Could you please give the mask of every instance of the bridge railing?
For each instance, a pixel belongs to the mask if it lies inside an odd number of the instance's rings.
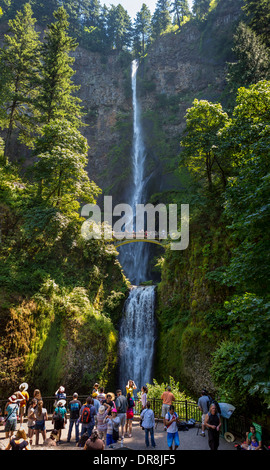
[[[173,402],[176,412],[182,420],[187,420],[193,417],[198,423],[201,419],[201,413],[196,403],[185,400],[181,401],[177,401]],[[150,398],[148,399],[151,404],[151,409],[153,409],[156,418],[161,418],[162,403],[162,399]],[[47,410],[49,416],[53,413],[55,404],[55,397],[43,397],[43,405]],[[139,416],[141,412],[142,408],[141,403],[139,399],[135,398],[134,415]],[[7,402],[6,400],[0,400],[0,407],[2,411],[2,415],[4,415],[4,410],[6,406]],[[82,395],[78,397],[82,404],[87,400],[88,395]],[[74,398],[71,396],[67,396],[66,400],[67,404]]]

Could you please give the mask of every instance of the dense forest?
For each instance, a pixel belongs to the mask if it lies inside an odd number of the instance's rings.
[[[134,58],[139,58],[143,73],[150,50],[167,37],[177,38],[183,28],[197,27],[203,37],[218,8],[226,7],[233,0],[194,0],[191,12],[187,0],[158,0],[153,16],[145,3],[133,21],[122,5],[107,7],[96,0],[4,1],[0,13],[0,26],[4,32],[0,52],[0,122],[1,132],[0,219],[1,223],[0,324],[1,394],[5,394],[20,381],[26,380],[32,385],[36,384],[50,395],[62,379],[80,392],[85,392],[92,380],[114,384],[117,365],[118,326],[129,285],[118,260],[116,248],[102,240],[84,240],[81,236],[80,204],[95,201],[102,192],[86,169],[90,143],[84,136],[85,110],[78,96],[79,87],[74,81],[74,53],[79,46],[105,57],[114,54],[121,58],[125,68]],[[270,401],[270,354],[269,251],[270,185],[269,172],[270,128],[270,3],[264,0],[239,0],[239,14],[233,33],[229,56],[235,58],[227,64],[222,103],[202,99],[194,93],[192,104],[186,111],[184,127],[177,151],[171,158],[178,163],[179,176],[185,174],[185,184],[178,190],[166,191],[166,203],[190,203],[190,246],[185,252],[173,252],[164,244],[165,252],[155,259],[160,278],[157,288],[157,313],[158,333],[155,378],[161,382],[172,376],[196,396],[203,384],[225,401],[231,402],[247,413],[266,414]],[[160,105],[174,113],[175,102],[159,98]],[[141,91],[153,92],[148,81],[141,79]],[[154,194],[155,202],[162,202],[162,194]],[[22,149],[24,159],[17,157],[17,148]]]

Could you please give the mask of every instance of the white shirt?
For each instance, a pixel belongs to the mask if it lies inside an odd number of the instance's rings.
[[[146,393],[142,393],[141,398],[141,402],[143,407],[145,407],[147,402],[147,395]]]
[[[169,433],[173,433],[178,432],[178,428],[177,425],[176,420],[167,428],[167,432]],[[174,416],[169,413],[167,413],[165,419],[169,421],[173,418],[173,417]],[[176,418],[178,417],[177,413],[174,412],[174,414]]]

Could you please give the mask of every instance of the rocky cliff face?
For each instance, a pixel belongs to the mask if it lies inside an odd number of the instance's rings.
[[[131,124],[132,107],[130,95],[130,56],[117,53],[104,57],[99,54],[87,51],[82,48],[78,48],[75,53],[75,60],[74,67],[76,71],[75,80],[76,84],[80,85],[79,96],[82,101],[86,115],[84,119],[86,125],[82,130],[90,145],[88,168],[89,176],[105,191],[113,186],[116,195],[124,191],[124,183],[119,181],[119,171],[122,175],[123,167],[118,164],[116,156],[118,146],[121,145],[121,132],[118,126],[120,120]],[[130,152],[125,154],[126,163],[129,159]],[[131,143],[131,138],[124,143],[129,147]],[[119,182],[118,187],[114,186],[115,181]]]
[[[144,124],[146,145],[148,152],[148,164],[149,172],[153,171],[149,186],[149,195],[170,190],[177,190],[185,184],[185,177],[178,174],[178,157],[180,150],[180,140],[185,127],[185,114],[195,98],[226,104],[226,84],[227,62],[233,59],[231,48],[233,44],[233,34],[241,14],[242,0],[233,1],[229,0],[220,3],[203,24],[192,22],[186,23],[179,32],[162,35],[151,47],[144,62],[141,66],[140,75],[140,91],[142,107],[144,111]]]

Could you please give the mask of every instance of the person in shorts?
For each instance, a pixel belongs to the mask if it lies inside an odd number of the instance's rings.
[[[124,438],[125,427],[126,421],[126,415],[128,404],[127,399],[126,397],[122,395],[122,391],[120,389],[115,393],[117,393],[116,406],[117,412],[117,416],[118,416],[120,420],[121,430],[121,437]]]
[[[201,436],[205,437],[205,418],[208,412],[209,408],[209,399],[208,394],[206,390],[202,390],[201,392],[201,396],[198,401],[198,406],[199,408],[202,413],[202,429]]]
[[[28,429],[28,436],[30,444],[31,446],[32,444],[32,439],[35,433],[35,417],[34,413],[38,402],[37,399],[33,398],[29,406],[27,414],[28,419],[27,423]]]
[[[167,444],[170,450],[174,450],[178,448],[180,444],[177,423],[179,420],[178,414],[174,411],[174,407],[175,406],[171,405],[168,412],[165,417],[165,422],[167,429]],[[174,449],[173,448],[173,442],[174,444]]]
[[[6,415],[5,420],[5,434],[6,438],[11,437],[12,437],[14,431],[16,431],[17,425],[17,417],[19,414],[19,407],[16,395],[11,395],[13,396],[9,397],[7,406],[5,412]]]
[[[175,397],[171,391],[171,387],[169,385],[167,388],[167,391],[163,392],[161,398],[163,402],[162,406],[161,417],[163,417],[164,429],[165,432],[167,429],[165,423],[165,418],[173,401],[175,401]]]

